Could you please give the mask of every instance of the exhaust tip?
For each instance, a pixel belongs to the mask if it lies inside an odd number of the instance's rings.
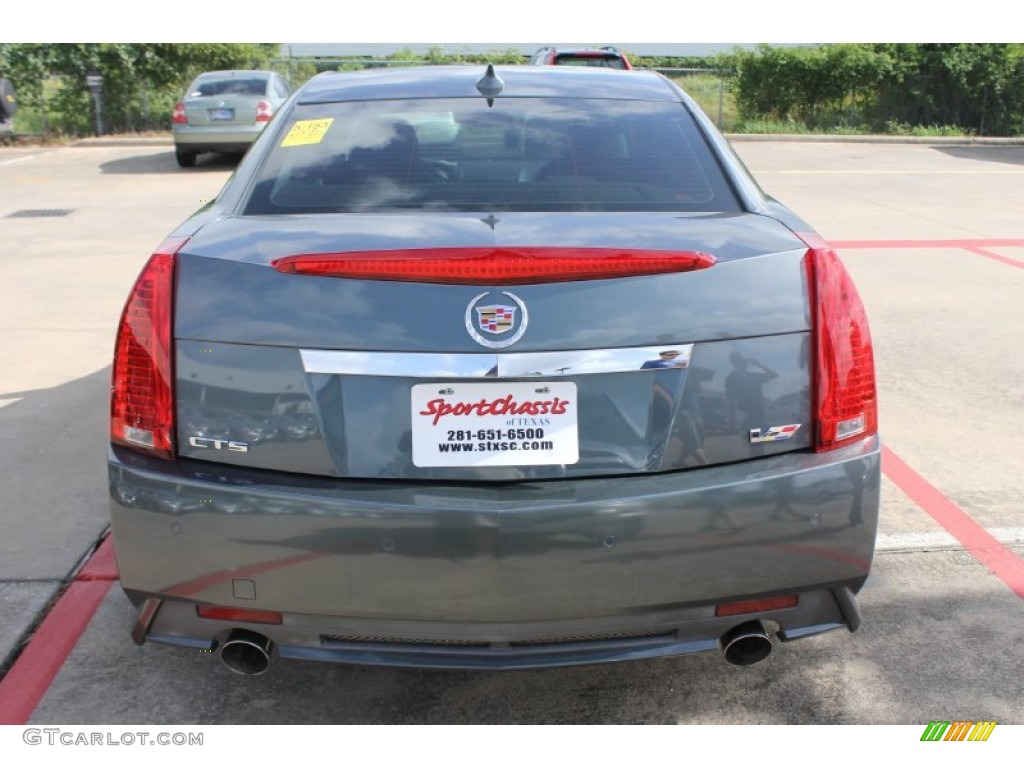
[[[766,659],[773,652],[773,645],[761,621],[750,621],[735,627],[721,637],[719,641],[719,647],[726,661],[732,665],[741,666],[750,666]]]
[[[273,643],[270,639],[260,634],[247,630],[237,629],[232,631],[222,647],[221,654],[221,660],[230,670],[238,674],[249,676],[259,675],[265,672],[269,666]]]

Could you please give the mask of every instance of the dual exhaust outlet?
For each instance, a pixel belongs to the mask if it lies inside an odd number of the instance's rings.
[[[243,629],[236,629],[231,631],[227,639],[222,646],[220,656],[223,663],[232,671],[238,674],[249,676],[259,675],[266,671],[269,666],[274,646],[273,641],[258,633]]]
[[[268,669],[274,646],[273,641],[258,633],[243,629],[236,629],[231,632],[221,648],[221,661],[232,671],[238,674],[250,676],[262,674]],[[739,625],[725,633],[719,640],[719,648],[727,663],[738,666],[747,666],[755,664],[767,658],[773,650],[773,645],[761,621],[751,621]]]
[[[730,664],[738,666],[749,666],[757,663],[765,659],[772,653],[773,644],[762,622],[758,620],[752,620],[739,625],[722,635],[719,641],[719,648],[726,661]]]

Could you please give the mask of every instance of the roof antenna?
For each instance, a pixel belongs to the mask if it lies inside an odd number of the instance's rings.
[[[486,99],[489,107],[492,107],[496,96],[502,92],[504,87],[504,81],[495,74],[493,64],[488,63],[485,74],[476,84],[476,88]]]

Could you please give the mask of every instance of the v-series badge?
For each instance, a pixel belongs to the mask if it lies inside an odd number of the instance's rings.
[[[232,441],[192,436],[188,441],[190,446],[197,448],[203,449],[226,450],[238,452],[248,452],[248,443],[237,441]]]

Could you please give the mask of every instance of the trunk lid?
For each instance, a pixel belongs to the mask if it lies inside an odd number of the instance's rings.
[[[502,481],[662,471],[742,460],[811,445],[810,319],[803,244],[778,221],[755,214],[588,214],[506,213],[496,216],[461,214],[363,214],[223,218],[203,226],[179,254],[176,318],[178,445],[181,456],[269,469],[344,477]],[[438,247],[581,247],[703,251],[719,258],[715,266],[698,272],[518,286],[440,285],[281,274],[270,263],[287,255],[416,248],[425,243]],[[504,322],[518,339],[505,347],[483,346],[502,336]]]
[[[222,95],[217,96],[188,97],[184,101],[188,124],[195,126],[219,125],[228,126],[249,126],[255,123],[258,101],[269,101],[266,97],[245,95]]]

